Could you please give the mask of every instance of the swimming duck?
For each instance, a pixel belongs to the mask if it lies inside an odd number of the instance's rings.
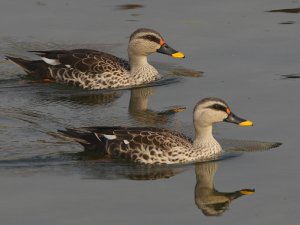
[[[147,57],[152,53],[157,52],[171,56],[175,58],[185,58],[184,54],[175,50],[168,45],[159,33],[151,29],[141,28],[133,32],[130,37],[128,48],[128,52],[129,62],[110,54],[95,50],[85,49],[63,50],[35,51],[29,51],[41,56],[41,60],[30,61],[25,59],[8,56],[6,58],[23,68],[27,73],[39,78],[50,81],[55,81],[60,83],[64,83],[80,87],[84,89],[96,89],[119,88],[145,84],[160,78],[158,71],[153,66],[148,63]]]
[[[222,149],[219,143],[215,139],[212,134],[212,128],[215,123],[224,121],[237,124],[241,126],[250,126],[254,125],[251,121],[240,118],[234,115],[229,107],[223,100],[216,98],[205,98],[197,103],[194,109],[193,117],[195,130],[195,138],[193,140],[180,133],[162,128],[150,127],[86,127],[75,129],[68,129],[65,131],[60,130],[59,134],[64,137],[77,141],[85,147],[85,151],[92,153],[96,153],[112,159],[122,159],[136,163],[147,164],[167,164],[184,163],[207,160],[213,159],[222,153]]]

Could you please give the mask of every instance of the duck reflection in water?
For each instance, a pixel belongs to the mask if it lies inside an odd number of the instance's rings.
[[[128,113],[129,111],[129,115],[137,121],[143,124],[154,125],[165,123],[167,123],[172,115],[176,114],[175,113],[184,111],[186,108],[182,106],[178,106],[170,107],[166,110],[162,111],[154,111],[148,108],[149,96],[153,95],[154,91],[153,87],[145,87],[141,88],[137,88],[131,89],[131,92]]]
[[[125,163],[107,162],[103,163],[103,159],[99,159],[101,163],[99,161],[91,160],[88,161],[84,160],[80,168],[82,172],[85,179],[90,179],[113,180],[123,179],[134,180],[141,180],[139,181],[148,180],[152,180],[167,179],[183,172],[191,168],[191,165],[182,166],[166,165],[157,165],[155,166],[131,164]],[[79,157],[77,159],[81,160],[86,158]]]
[[[148,108],[149,97],[154,94],[154,87],[141,87],[139,88],[134,88],[130,90],[130,99],[129,103],[128,112],[131,117],[138,122],[142,124],[155,125],[169,122],[171,117],[176,113],[184,111],[187,108],[182,106],[177,106],[169,107],[165,110],[161,111],[155,111]],[[73,92],[69,95],[62,96],[56,97],[56,101],[66,101],[81,105],[99,106],[103,105],[104,106],[112,103],[118,99],[122,96],[122,91],[120,90],[118,91],[98,91],[82,92],[84,91],[73,93]]]
[[[255,193],[255,189],[243,189],[231,192],[221,192],[215,189],[214,184],[214,178],[216,171],[217,173],[218,166],[216,162],[201,162],[195,164],[196,185],[194,191],[194,200],[196,205],[202,212],[206,216],[220,216],[226,212],[232,202],[242,196]],[[81,168],[86,179],[105,179],[109,180],[114,179],[147,180],[151,180],[166,179],[186,171],[193,168],[193,164],[177,166],[171,165],[158,165],[154,166],[129,164],[104,163],[94,163]]]
[[[66,97],[64,96],[59,97],[59,101],[67,101],[72,102],[76,104],[83,105],[88,105],[92,106],[97,105],[107,105],[114,102],[115,101],[120,98],[122,94],[120,92],[112,91],[101,91],[87,92],[79,91],[81,92],[72,93],[72,95]]]
[[[206,163],[196,163],[195,166],[196,181],[195,192],[195,203],[205,216],[218,216],[222,215],[225,211],[229,209],[229,205],[233,202],[232,201],[244,195],[249,195],[254,193],[256,191],[253,189],[243,189],[232,192],[221,192],[215,189],[214,184],[214,176],[217,170],[217,162],[208,162]]]

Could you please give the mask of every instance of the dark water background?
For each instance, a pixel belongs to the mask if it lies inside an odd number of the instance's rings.
[[[211,224],[296,224],[299,220],[299,145],[300,124],[299,89],[300,79],[286,79],[280,75],[291,75],[298,78],[300,71],[300,27],[300,14],[286,10],[282,12],[265,12],[271,10],[295,8],[300,6],[300,1],[270,0],[239,1],[235,0],[219,1],[200,0],[176,1],[70,1],[2,0],[0,4],[0,82],[0,223],[8,225],[17,224]],[[68,127],[103,125],[141,125],[163,126],[193,135],[192,111],[196,101],[209,96],[215,96],[226,100],[236,114],[254,121],[255,126],[248,128],[239,127],[229,124],[216,125],[215,134],[217,138],[283,142],[282,146],[271,151],[245,154],[206,165],[164,168],[149,172],[142,168],[127,165],[80,161],[69,154],[80,151],[82,146],[58,139],[48,133]],[[141,89],[100,92],[89,92],[53,84],[29,83],[20,69],[4,60],[4,54],[35,57],[26,50],[85,48],[104,50],[125,58],[128,39],[132,31],[140,27],[149,27],[161,32],[169,45],[186,54],[186,59],[178,60],[157,54],[150,57],[150,61],[165,75],[169,76],[166,84]],[[212,179],[215,171],[214,183],[218,191],[231,192],[244,188],[256,188],[255,194],[235,200],[221,217],[206,217],[195,202],[195,185],[199,172]],[[142,102],[148,101],[142,113],[129,107],[130,98],[133,94]],[[186,111],[172,115],[162,116],[158,113],[174,106],[186,106]],[[184,69],[205,72],[201,77],[184,76]],[[143,7],[121,6],[130,3],[137,3]]]

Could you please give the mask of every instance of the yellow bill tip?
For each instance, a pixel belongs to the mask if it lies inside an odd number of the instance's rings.
[[[185,58],[185,55],[181,52],[175,52],[177,53],[173,53],[172,56],[172,57],[177,58]]]
[[[241,126],[253,126],[253,122],[249,120],[245,120],[247,121],[244,121],[238,124]]]
[[[244,190],[240,190],[240,193],[244,195],[250,195],[255,193],[255,190],[253,189],[242,189]]]

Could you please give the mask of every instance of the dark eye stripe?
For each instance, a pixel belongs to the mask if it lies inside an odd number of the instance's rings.
[[[207,107],[215,110],[223,111],[227,113],[227,108],[225,106],[218,104],[214,104],[210,106]]]
[[[145,35],[140,37],[141,39],[145,39],[156,43],[160,44],[160,39],[155,36],[151,35]]]

